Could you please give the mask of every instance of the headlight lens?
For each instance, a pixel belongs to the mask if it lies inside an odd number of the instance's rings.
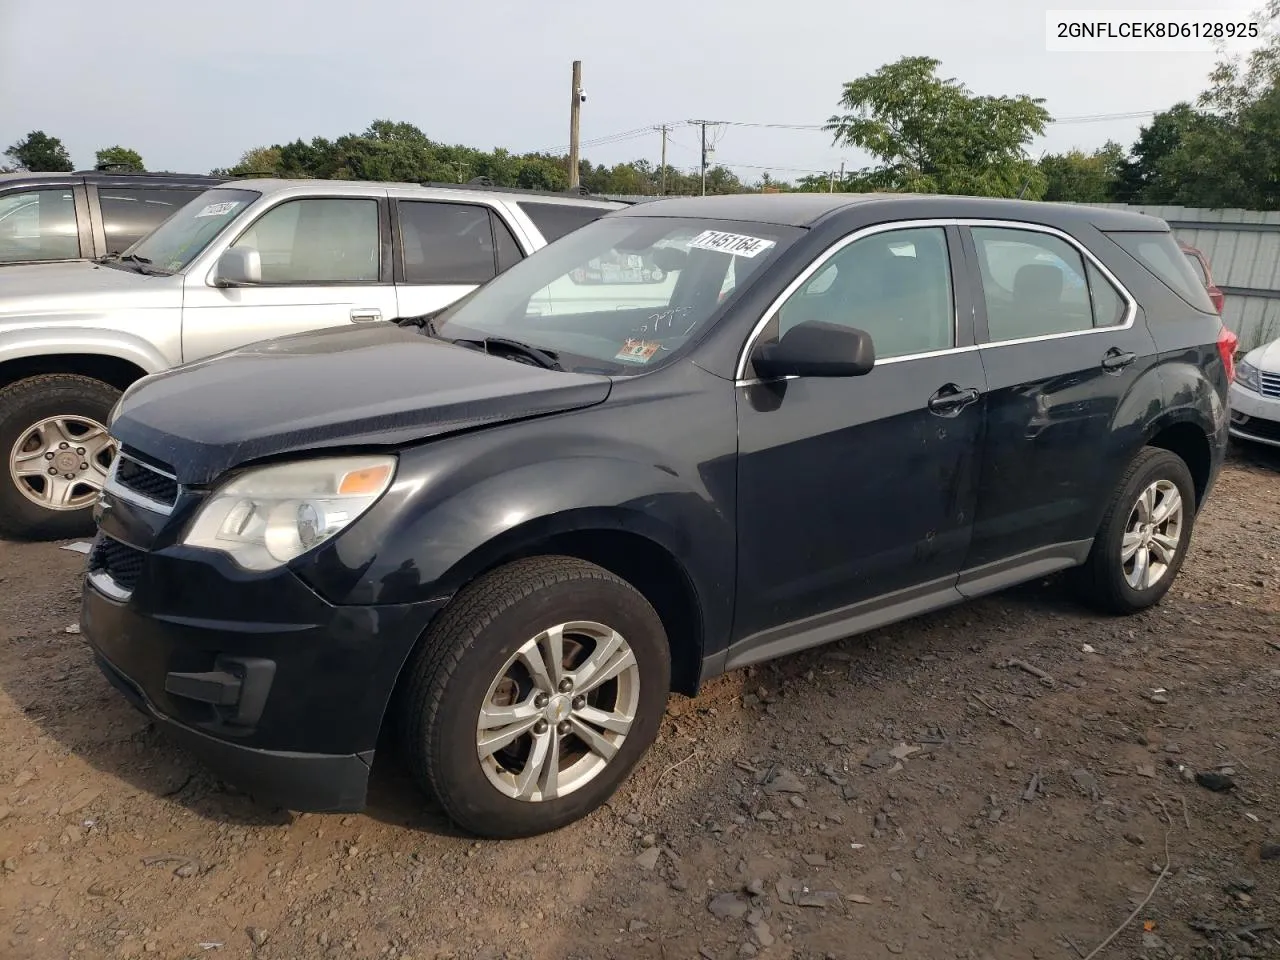
[[[396,459],[390,456],[359,456],[312,460],[269,466],[249,471],[216,490],[197,515],[183,539],[184,544],[223,551],[245,569],[261,571],[279,567],[336,535],[369,509],[388,488],[394,476]]]
[[[1236,366],[1235,382],[1241,386],[1254,392],[1260,392],[1260,376],[1257,368],[1248,363],[1242,361]]]

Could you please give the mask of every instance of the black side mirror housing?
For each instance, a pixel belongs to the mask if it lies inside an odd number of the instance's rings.
[[[871,371],[875,363],[875,354],[871,336],[863,330],[819,321],[800,323],[786,332],[778,342],[757,348],[753,358],[754,371],[762,380],[792,376],[807,377],[840,377],[861,376]]]

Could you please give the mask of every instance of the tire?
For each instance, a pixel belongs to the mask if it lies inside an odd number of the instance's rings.
[[[1075,572],[1075,585],[1082,599],[1103,612],[1125,615],[1142,611],[1158,603],[1170,588],[1182,565],[1191,539],[1195,516],[1195,488],[1189,469],[1181,458],[1168,450],[1146,447],[1134,458],[1120,481],[1099,527],[1088,561]],[[1141,496],[1153,487],[1159,490],[1155,499],[1157,518],[1170,490],[1176,490],[1181,504],[1181,517],[1174,534],[1170,520],[1157,525],[1156,533],[1164,533],[1164,540],[1153,541],[1153,547],[1139,546],[1131,561],[1125,558],[1125,538],[1136,521],[1141,524]],[[1158,578],[1146,583],[1137,573],[1136,564],[1145,550],[1150,570],[1159,573]],[[1135,532],[1138,537],[1148,536],[1139,525]],[[1168,545],[1171,540],[1177,543],[1171,550]],[[1164,565],[1158,572],[1157,563]]]
[[[398,718],[401,741],[415,779],[457,825],[478,836],[500,839],[525,837],[556,830],[591,813],[613,794],[657,736],[670,687],[670,654],[666,635],[656,611],[634,587],[598,566],[568,557],[539,557],[512,562],[477,579],[458,594],[429,629],[408,664]],[[516,653],[556,625],[574,626],[564,631],[565,651],[577,647],[577,656],[609,652],[611,640],[592,646],[582,620],[614,630],[634,656],[633,664],[585,695],[593,701],[581,706],[581,696],[553,695],[540,705],[538,683]],[[481,759],[480,707],[496,698],[516,702],[512,710],[524,711],[519,724],[536,715],[537,724],[507,747]],[[575,731],[584,725],[579,707],[634,716],[610,760],[586,747]],[[566,765],[558,796],[541,798],[541,773],[525,786],[525,800],[505,791],[520,791],[521,777],[534,759],[538,740],[557,744]],[[570,662],[586,686],[589,673],[581,662]],[[573,727],[562,737],[548,716]],[[534,771],[549,769],[547,764],[534,764]],[[505,729],[495,725],[485,737]],[[626,662],[624,648],[614,654]],[[540,661],[548,673],[550,657]],[[582,780],[593,764],[596,772]]]
[[[68,466],[74,470],[72,509],[53,509],[38,502],[47,481],[41,476],[15,476],[17,451],[14,446],[25,439],[29,446],[36,449],[52,434],[31,432],[37,425],[60,418],[68,425],[65,433],[74,459],[75,441],[90,435],[74,432],[89,423],[104,429],[120,391],[108,384],[89,377],[69,374],[49,374],[26,378],[0,390],[0,536],[32,540],[61,539],[92,534],[93,490],[101,488],[105,463],[109,461],[110,447]],[[82,449],[90,450],[102,438],[97,438]],[[79,471],[80,463],[90,464],[90,470]]]

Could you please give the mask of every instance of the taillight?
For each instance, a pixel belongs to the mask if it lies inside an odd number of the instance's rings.
[[[1229,383],[1235,380],[1235,354],[1238,347],[1238,336],[1233,332],[1224,326],[1220,332],[1217,341],[1217,348],[1224,365]]]

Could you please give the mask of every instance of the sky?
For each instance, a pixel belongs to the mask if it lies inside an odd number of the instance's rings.
[[[571,61],[583,61],[582,153],[590,161],[609,164],[643,157],[658,162],[661,138],[653,126],[696,120],[818,125],[836,111],[843,84],[907,54],[941,59],[940,74],[959,79],[976,93],[1038,96],[1056,119],[1154,111],[1199,94],[1216,57],[1210,53],[1070,53],[1045,51],[1045,5],[1016,0],[919,0],[875,4],[830,0],[702,0],[542,4],[504,0],[451,4],[388,0],[222,0],[214,5],[132,0],[127,4],[63,0],[54,8],[34,0],[0,0],[0,150],[37,128],[62,139],[78,168],[91,166],[96,148],[119,144],[139,150],[148,168],[198,172],[233,164],[246,149],[259,145],[362,131],[375,118],[411,122],[436,141],[516,151],[567,148]],[[780,180],[867,162],[858,150],[834,147],[825,132],[723,125],[711,129],[715,157],[750,182],[766,170]],[[1057,122],[1030,149],[1033,154],[1099,146],[1110,137],[1129,146],[1147,116],[1098,122]],[[1257,0],[1085,0],[1053,0],[1052,9],[1251,9]],[[681,124],[671,130],[668,159],[673,166],[697,169],[699,129]]]

